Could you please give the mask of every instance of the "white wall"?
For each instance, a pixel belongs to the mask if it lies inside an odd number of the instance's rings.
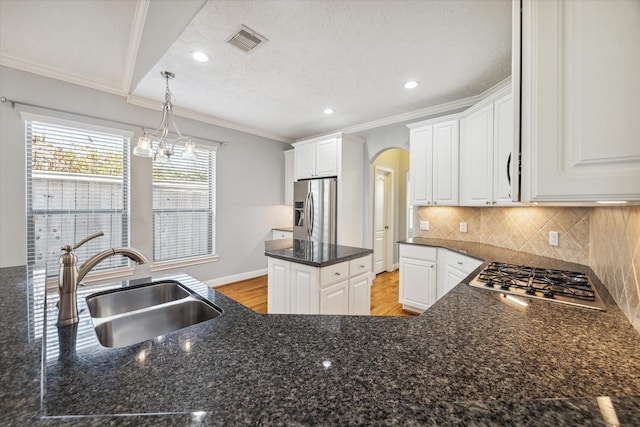
[[[266,269],[266,258],[264,254],[264,241],[268,240],[272,227],[285,225],[290,208],[283,205],[284,156],[283,151],[291,147],[287,144],[217,126],[178,117],[177,121],[183,134],[230,142],[217,151],[217,245],[218,261],[179,269],[203,281],[211,280]],[[95,123],[115,127],[109,120],[138,124],[154,130],[160,122],[162,112],[129,105],[122,97],[0,66],[0,95],[18,101],[102,118],[107,121],[87,120]],[[25,140],[24,124],[18,112],[8,104],[0,104],[0,267],[24,265],[26,261]],[[131,156],[131,246],[138,248],[148,255],[152,255],[151,176],[150,160]],[[136,132],[132,144],[133,150],[141,129],[127,128]],[[140,266],[137,276],[145,273],[145,266]]]

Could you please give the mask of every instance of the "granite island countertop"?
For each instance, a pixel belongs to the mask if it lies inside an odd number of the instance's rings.
[[[120,349],[107,349],[97,344],[90,321],[82,307],[73,351],[68,351],[55,326],[55,296],[45,303],[42,274],[24,267],[0,269],[0,280],[6,289],[0,297],[0,318],[6,326],[1,331],[2,390],[0,396],[0,423],[4,425],[318,425],[605,425],[595,397],[610,396],[621,425],[634,425],[640,417],[640,338],[599,281],[595,282],[608,311],[603,312],[533,300],[527,308],[511,306],[491,291],[458,285],[418,317],[329,316],[325,315],[261,315],[245,308],[186,275],[172,275],[225,310],[220,318],[168,334],[164,338]],[[558,261],[478,244],[414,239],[410,244],[427,244],[465,252],[471,256],[492,255],[497,262],[517,259],[543,267],[556,266]],[[94,288],[82,288],[83,295],[98,291]],[[184,340],[192,340],[190,350],[185,352]],[[44,314],[50,315],[44,328],[41,321]],[[44,392],[40,401],[40,375]]]
[[[302,264],[318,267],[323,267],[359,258],[373,253],[372,249],[363,248],[315,242],[311,241],[295,239],[280,239],[265,241],[265,255],[271,257]]]

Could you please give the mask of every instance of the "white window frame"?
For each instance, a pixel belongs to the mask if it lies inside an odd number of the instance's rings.
[[[209,225],[208,223],[210,238],[209,242],[210,248],[210,253],[202,255],[190,256],[186,257],[156,260],[157,256],[156,249],[156,238],[155,221],[152,229],[153,237],[153,263],[149,269],[152,272],[176,269],[183,267],[207,263],[217,261],[219,257],[216,253],[216,175],[217,147],[213,147],[202,144],[198,144],[196,151],[198,156],[211,155],[209,169],[208,185],[209,195]],[[176,158],[180,155],[182,147],[178,145],[175,148],[176,154]],[[156,213],[164,211],[161,209],[152,209],[152,214],[154,218]],[[154,181],[152,172],[151,187],[153,192],[156,185]],[[186,209],[183,212],[191,212],[194,210]],[[202,209],[198,209],[195,211],[202,211]]]
[[[89,132],[100,132],[120,136],[126,141],[123,150],[124,195],[123,210],[126,214],[126,230],[123,234],[123,245],[129,245],[130,237],[131,214],[130,167],[130,142],[134,136],[134,132],[94,123],[95,120],[89,123],[21,110],[20,114],[25,126],[25,150],[31,147],[32,142],[28,140],[27,127],[30,122],[39,122],[47,125],[68,127]],[[33,159],[31,153],[27,153],[26,176],[27,194],[27,204],[26,208],[27,222],[27,262],[30,262],[30,251],[34,245],[30,244],[30,239],[35,237],[31,228],[30,219],[38,210],[34,211],[32,204],[32,165],[28,161]],[[121,266],[94,271],[88,274],[82,283],[88,283],[129,276],[134,272],[134,268],[129,266]],[[50,271],[47,281],[47,287],[57,286],[57,270],[54,276]],[[64,241],[60,245],[72,244],[76,243]]]

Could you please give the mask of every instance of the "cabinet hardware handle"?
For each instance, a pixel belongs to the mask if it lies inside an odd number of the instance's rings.
[[[492,204],[494,204],[494,205],[498,203],[495,201],[493,201]]]
[[[456,263],[459,265],[463,265],[463,262],[459,261]]]
[[[485,204],[488,205],[491,203],[488,201],[486,201]]]
[[[337,276],[340,276],[340,273],[338,272],[333,273]]]
[[[437,200],[436,202],[435,200],[433,204],[436,205],[437,204]]]
[[[507,164],[507,173],[508,183],[510,187],[511,185],[510,166],[512,155],[512,153],[509,153]]]
[[[366,267],[364,265],[360,265],[360,268],[363,269]]]

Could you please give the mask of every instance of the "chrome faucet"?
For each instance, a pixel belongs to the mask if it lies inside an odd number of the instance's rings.
[[[58,305],[59,312],[57,326],[64,326],[74,324],[78,322],[77,299],[77,287],[82,280],[87,274],[91,270],[99,263],[108,257],[119,254],[125,256],[139,264],[148,263],[148,259],[140,252],[132,248],[113,248],[105,250],[96,254],[90,258],[78,269],[76,265],[78,260],[74,250],[91,240],[104,235],[102,231],[83,239],[74,245],[66,245],[60,249],[65,251],[59,258],[60,265],[58,283],[59,300]]]

